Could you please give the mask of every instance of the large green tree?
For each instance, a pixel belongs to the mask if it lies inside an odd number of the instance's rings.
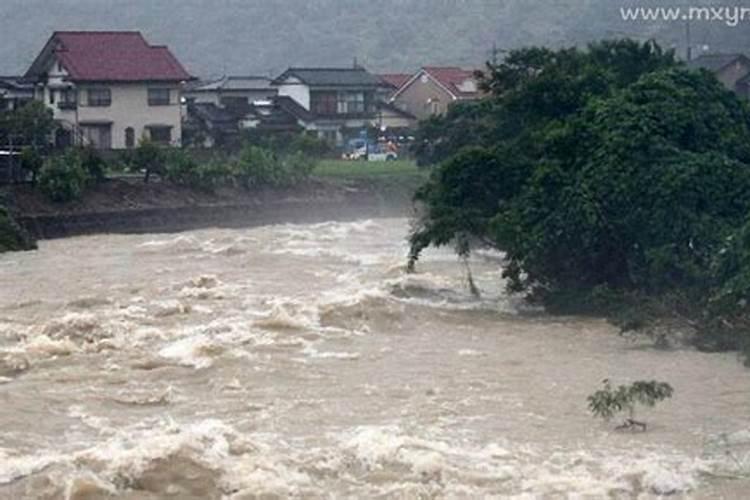
[[[585,51],[532,49],[515,52],[502,64],[489,67],[485,84],[491,94],[482,123],[492,122],[491,133],[476,136],[439,165],[428,184],[416,195],[424,209],[411,239],[411,267],[415,265],[421,251],[429,245],[455,244],[459,253],[467,254],[474,244],[489,245],[506,253],[506,275],[512,288],[551,303],[565,296],[591,297],[604,290],[655,297],[676,293],[702,308],[709,308],[706,296],[738,301],[738,290],[748,291],[746,267],[747,249],[735,242],[748,240],[740,229],[750,213],[750,110],[708,73],[689,72],[655,44],[620,41],[598,43]],[[447,120],[443,127],[447,137],[456,137]]]

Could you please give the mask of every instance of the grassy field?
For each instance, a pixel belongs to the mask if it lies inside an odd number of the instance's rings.
[[[320,162],[312,175],[319,177],[347,179],[360,179],[390,177],[409,178],[427,178],[427,172],[418,168],[414,162],[409,160],[386,161],[378,162],[358,161],[336,160],[325,160]]]

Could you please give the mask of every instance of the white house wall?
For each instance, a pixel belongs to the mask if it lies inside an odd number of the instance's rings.
[[[111,145],[113,149],[126,149],[125,132],[126,128],[133,128],[136,141],[148,136],[148,126],[171,126],[172,145],[179,146],[181,141],[181,117],[180,90],[177,84],[166,85],[162,84],[112,84],[78,85],[78,104],[75,110],[62,110],[58,107],[59,95],[54,104],[49,104],[48,89],[45,93],[45,102],[54,110],[55,118],[65,123],[79,127],[88,123],[111,123]],[[111,92],[111,102],[110,106],[93,107],[88,105],[88,88],[108,88]],[[170,88],[170,105],[150,106],[148,102],[148,88]]]
[[[278,84],[278,95],[291,97],[293,99],[307,110],[310,110],[310,88],[295,78],[289,78],[282,84]]]

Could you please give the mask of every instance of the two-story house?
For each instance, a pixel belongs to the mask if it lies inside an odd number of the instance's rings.
[[[750,98],[750,58],[742,54],[704,54],[690,61],[687,65],[693,69],[705,69],[711,72],[723,83],[726,88],[745,98]]]
[[[13,76],[0,76],[0,112],[5,111],[10,111],[16,109],[25,103],[32,100],[34,95],[34,90],[33,86],[23,81],[21,77]]]
[[[82,31],[70,32],[58,31],[52,35],[25,75],[25,79],[35,83],[35,98],[44,101],[54,112],[54,117],[61,125],[57,139],[58,144],[80,144],[102,149],[121,149],[135,147],[142,137],[163,144],[179,145],[181,140],[181,83],[192,78],[167,47],[150,45],[138,31]]]
[[[481,97],[473,71],[463,69],[455,67],[423,67],[397,89],[390,98],[390,102],[400,109],[412,114],[421,120],[437,115],[444,114],[452,104],[461,101],[477,99]]]
[[[351,68],[290,68],[274,80],[273,84],[278,90],[278,98],[288,98],[298,105],[297,118],[304,129],[317,131],[318,135],[334,144],[341,144],[348,135],[354,135],[356,131],[373,125],[377,118],[376,96],[382,85],[381,79],[360,67]]]

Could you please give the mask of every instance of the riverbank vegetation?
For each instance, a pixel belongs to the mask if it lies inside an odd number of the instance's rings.
[[[8,202],[5,198],[4,194],[0,192],[0,253],[11,251],[31,250],[36,248],[36,243],[32,237],[16,222],[11,211],[8,207]]]
[[[422,251],[430,245],[452,245],[464,257],[478,244],[504,251],[507,287],[557,312],[604,313],[625,329],[658,332],[673,325],[691,332],[695,344],[706,350],[745,349],[750,354],[750,169],[750,110],[747,103],[728,91],[710,73],[690,71],[654,43],[615,41],[593,44],[587,50],[530,48],[511,52],[502,63],[488,66],[482,80],[488,99],[454,109],[444,117],[431,120],[422,127],[420,157],[422,164],[436,163],[429,182],[416,194],[422,210],[411,238],[410,268],[414,268]]]
[[[317,151],[321,148],[317,139],[304,138],[281,144],[264,143],[260,145],[249,143],[237,151],[209,151],[164,147],[144,140],[133,150],[105,157],[92,148],[73,148],[48,154],[44,157],[34,150],[25,147],[21,159],[23,168],[34,173],[33,184],[53,202],[68,202],[80,199],[89,188],[113,176],[141,174],[146,183],[157,177],[163,181],[197,190],[212,191],[223,186],[241,187],[248,189],[268,187],[275,188],[287,188],[305,180],[311,175],[318,162]]]
[[[417,168],[416,163],[410,160],[382,161],[379,162],[369,161],[329,160],[321,160],[314,171],[315,176],[334,179],[351,179],[374,178],[396,177],[401,178],[416,178],[425,179],[429,176],[425,170]]]

